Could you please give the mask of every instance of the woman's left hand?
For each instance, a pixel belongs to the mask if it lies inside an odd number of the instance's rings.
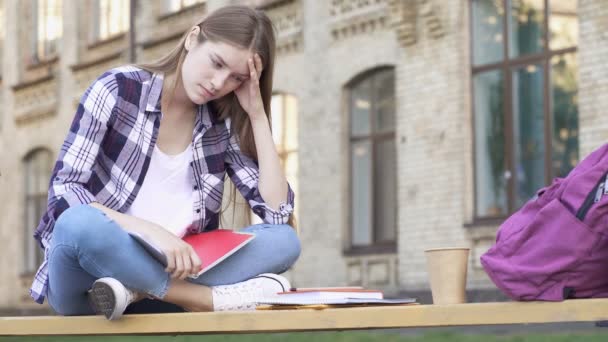
[[[253,57],[248,60],[248,65],[250,73],[250,78],[246,81],[238,88],[234,91],[241,106],[247,113],[252,121],[258,118],[265,117],[266,115],[260,91],[259,78],[262,72],[262,62],[260,56],[256,53]]]

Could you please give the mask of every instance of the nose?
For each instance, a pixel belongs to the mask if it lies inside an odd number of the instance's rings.
[[[227,80],[229,76],[229,73],[218,72],[212,80],[212,85],[215,91],[220,91],[223,87]]]

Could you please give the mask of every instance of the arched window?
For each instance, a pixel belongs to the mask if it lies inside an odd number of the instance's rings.
[[[25,191],[25,201],[24,205],[25,211],[24,230],[24,259],[23,268],[24,274],[34,273],[43,259],[43,251],[33,237],[33,233],[46,209],[47,201],[48,188],[52,165],[51,152],[44,149],[36,149],[28,154],[24,159]]]
[[[395,80],[393,68],[381,68],[369,72],[355,79],[348,87],[348,108],[350,120],[350,172],[351,228],[350,243],[353,248],[369,246],[395,246],[396,234],[396,166],[395,123]]]

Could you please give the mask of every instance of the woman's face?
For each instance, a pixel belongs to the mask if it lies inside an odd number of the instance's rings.
[[[203,43],[199,43],[196,38],[199,31],[195,29],[186,41],[187,54],[182,65],[182,77],[184,89],[186,94],[192,102],[198,105],[223,97],[236,89],[249,79],[248,59],[254,57],[251,51],[222,42],[213,42],[208,40]]]

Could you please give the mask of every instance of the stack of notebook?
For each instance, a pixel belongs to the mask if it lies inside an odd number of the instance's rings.
[[[322,287],[320,288],[305,288],[291,289],[290,291],[277,293],[275,296],[264,298],[257,303],[263,306],[302,306],[329,305],[333,306],[382,305],[409,304],[417,303],[415,298],[385,299],[382,291],[366,289],[359,287]]]

